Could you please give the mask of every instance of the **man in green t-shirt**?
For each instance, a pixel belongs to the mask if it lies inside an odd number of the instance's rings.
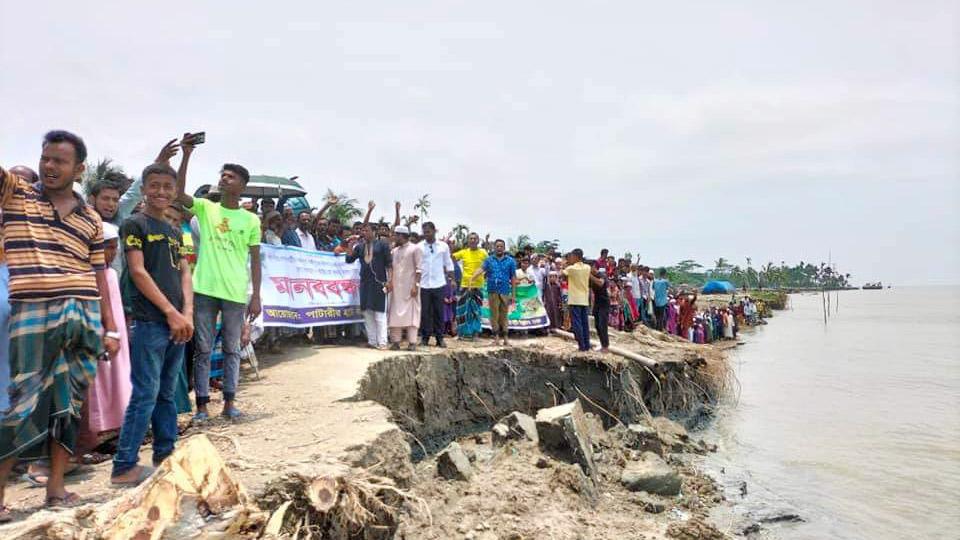
[[[245,315],[250,320],[255,319],[261,312],[260,285],[260,222],[257,215],[240,207],[239,199],[249,179],[249,173],[244,167],[234,164],[223,164],[219,185],[221,200],[218,204],[205,199],[195,199],[185,193],[187,166],[194,147],[192,135],[186,133],[181,141],[183,156],[178,173],[178,201],[193,212],[199,224],[200,250],[193,275],[195,334],[194,346],[196,403],[198,412],[193,419],[200,421],[208,419],[210,359],[216,336],[217,317],[221,315],[221,331],[224,360],[223,393],[224,399],[223,416],[234,420],[242,415],[234,404],[239,376],[239,355],[241,334]],[[248,301],[248,285],[252,280],[252,293]]]

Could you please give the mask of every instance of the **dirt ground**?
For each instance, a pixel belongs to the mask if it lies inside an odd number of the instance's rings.
[[[182,438],[200,432],[208,434],[229,464],[236,469],[249,492],[256,493],[277,471],[299,463],[313,463],[319,460],[336,460],[398,428],[389,421],[390,412],[374,402],[352,400],[360,380],[370,365],[387,357],[405,353],[374,350],[356,346],[312,346],[287,344],[283,353],[262,355],[260,359],[260,380],[256,380],[254,372],[246,361],[242,365],[241,382],[237,404],[247,415],[242,421],[232,422],[216,417],[202,426],[189,426],[190,415],[181,415]],[[116,496],[121,490],[110,486],[110,461],[98,465],[84,466],[81,472],[68,476],[68,488],[90,502],[103,502]],[[12,478],[6,489],[6,504],[11,505],[19,518],[43,508],[44,492],[43,488],[34,488],[18,478]],[[520,338],[515,341],[517,346],[541,346],[545,342],[554,348],[575,350],[574,346],[556,339]],[[472,342],[447,341],[451,349],[490,349],[492,341],[482,338]],[[218,413],[221,404],[219,392],[211,395],[211,413]],[[141,463],[150,464],[151,446],[145,445],[141,452]],[[436,352],[442,350],[432,346],[427,350]]]
[[[201,432],[209,436],[229,466],[236,471],[247,491],[256,497],[270,479],[299,466],[346,463],[367,468],[408,466],[414,494],[429,501],[433,510],[435,527],[415,520],[403,525],[401,538],[481,538],[492,529],[517,533],[503,538],[663,538],[675,505],[656,519],[644,519],[643,502],[613,481],[586,498],[568,464],[556,462],[545,468],[537,467],[537,450],[514,446],[494,452],[489,446],[467,440],[485,473],[467,487],[436,479],[427,459],[413,470],[406,456],[385,456],[374,453],[380,448],[398,447],[380,442],[407,438],[390,420],[390,410],[374,402],[353,400],[359,382],[370,365],[398,353],[355,347],[287,345],[284,353],[260,357],[260,379],[256,381],[253,370],[244,362],[238,405],[247,417],[236,423],[217,418],[201,426],[189,426],[189,415],[181,415],[185,438]],[[631,335],[613,333],[613,342],[660,360],[682,360],[691,354],[722,358],[721,348],[689,344],[676,338],[642,329]],[[69,479],[67,488],[80,494],[87,502],[104,502],[123,492],[109,485],[110,462],[97,465]],[[41,508],[44,490],[29,487],[22,480],[8,484],[6,501],[21,519]],[[575,343],[554,337],[519,337],[512,345],[560,353],[576,351]],[[451,349],[492,350],[490,339],[480,339],[474,342],[448,341]],[[220,412],[220,394],[212,395],[211,413]],[[149,463],[150,450],[147,444],[141,452],[141,463]],[[383,465],[392,458],[398,463]],[[586,500],[594,496],[599,504]],[[440,352],[435,346],[426,350]]]

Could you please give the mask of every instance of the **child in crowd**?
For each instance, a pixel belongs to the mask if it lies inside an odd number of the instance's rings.
[[[153,428],[153,463],[155,467],[172,453],[178,435],[175,393],[183,362],[184,345],[193,335],[193,297],[190,267],[181,258],[180,248],[182,232],[167,222],[164,213],[177,195],[177,173],[168,165],[154,163],[144,169],[142,190],[145,203],[144,211],[131,217],[123,223],[122,235],[130,276],[134,284],[132,299],[131,379],[133,383],[133,392],[124,416],[111,480],[114,485],[137,485],[152,474],[153,468],[138,465],[139,450],[148,428]]]
[[[548,273],[547,283],[544,288],[543,293],[543,301],[550,323],[550,330],[551,332],[562,327],[563,323],[563,318],[562,314],[563,304],[562,295],[558,272],[553,270]]]
[[[458,292],[455,280],[448,278],[444,290],[444,300],[443,318],[444,332],[449,336],[453,337],[457,335],[456,322],[456,308],[458,297]]]
[[[88,390],[87,399],[88,420],[81,427],[81,439],[87,439],[80,443],[81,448],[95,448],[99,443],[99,434],[120,429],[132,389],[130,377],[130,354],[126,322],[122,302],[118,276],[111,266],[116,257],[118,245],[118,227],[108,222],[104,222],[104,253],[107,266],[106,273],[110,294],[112,312],[120,337],[120,346],[118,352],[105,358],[98,366],[96,377]],[[108,460],[104,455],[104,459],[93,459],[97,462]]]

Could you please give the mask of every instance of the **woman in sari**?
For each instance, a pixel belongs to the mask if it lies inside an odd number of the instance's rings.
[[[623,314],[622,307],[623,299],[620,288],[614,280],[609,280],[608,292],[612,309],[610,310],[608,322],[609,326],[619,331],[623,331]]]

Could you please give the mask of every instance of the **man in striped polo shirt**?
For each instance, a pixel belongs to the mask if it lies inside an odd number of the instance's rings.
[[[102,222],[98,214],[73,191],[73,185],[83,172],[86,149],[80,137],[66,131],[51,131],[44,138],[39,166],[40,181],[33,184],[0,168],[0,195],[4,250],[10,274],[9,295],[11,305],[10,336],[11,404],[0,422],[0,522],[10,519],[10,512],[3,504],[3,489],[17,458],[51,458],[51,469],[47,486],[47,506],[75,505],[79,497],[66,491],[63,478],[69,455],[73,453],[85,393],[96,372],[98,358],[105,351],[115,353],[119,346],[117,330],[113,320],[105,274]]]

